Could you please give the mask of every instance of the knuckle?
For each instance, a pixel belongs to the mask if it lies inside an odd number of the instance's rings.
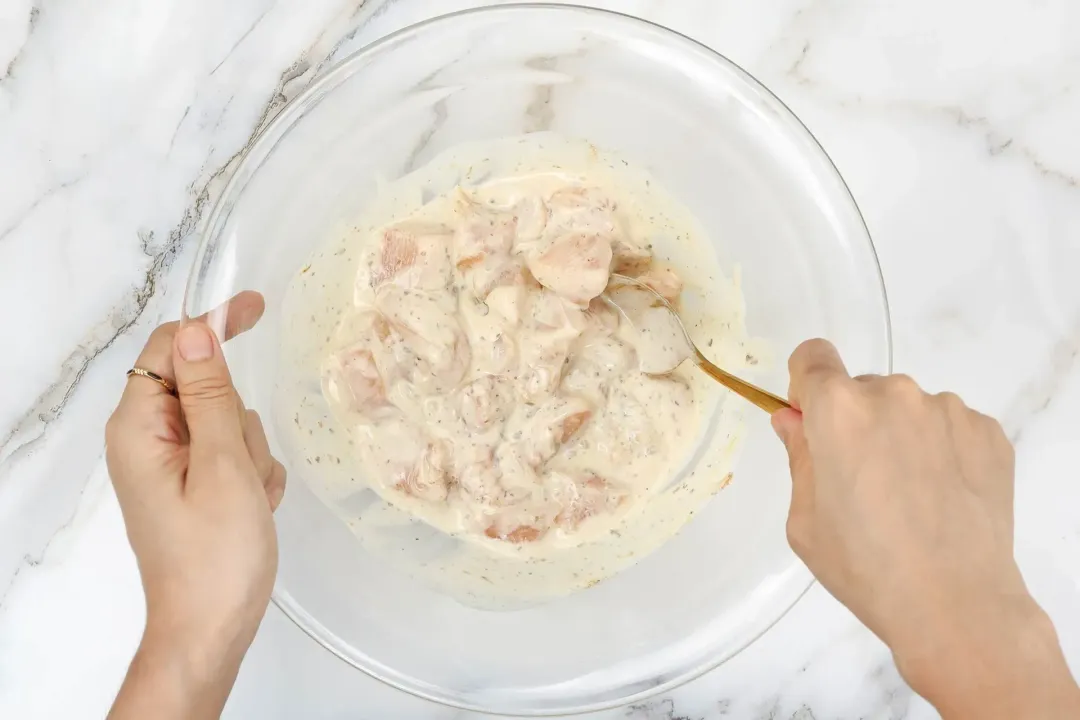
[[[826,340],[822,338],[812,338],[801,343],[793,353],[797,355],[808,356],[816,356],[822,353],[832,353],[832,345]]]
[[[955,393],[946,391],[938,394],[934,396],[937,401],[949,414],[958,416],[972,413],[960,396]]]
[[[884,379],[883,383],[883,387],[886,393],[896,398],[909,400],[920,399],[925,395],[922,389],[918,384],[911,376],[904,374],[896,374]]]
[[[181,395],[202,406],[226,407],[235,404],[234,392],[230,384],[225,378],[217,377],[205,377],[192,380],[186,383],[180,389]]]
[[[792,375],[796,376],[810,371],[820,365],[824,359],[831,359],[835,354],[833,347],[828,341],[818,338],[803,341],[792,353],[789,359],[789,369]]]

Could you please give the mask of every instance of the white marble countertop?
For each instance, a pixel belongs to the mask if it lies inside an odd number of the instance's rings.
[[[102,463],[102,426],[124,382],[123,373],[153,325],[174,315],[196,237],[191,231],[217,194],[235,159],[265,120],[332,61],[397,27],[477,0],[102,0],[62,3],[47,0],[7,0],[0,9],[0,598],[0,718],[103,718],[139,636],[144,608],[137,573]],[[1080,667],[1080,481],[1074,454],[1080,443],[1080,49],[1080,6],[1072,0],[761,0],[613,0],[596,3],[657,21],[709,44],[748,69],[793,108],[826,147],[859,201],[880,254],[893,312],[897,369],[915,375],[928,389],[955,389],[974,406],[1000,418],[1018,447],[1017,552],[1031,589],[1055,618],[1074,669]],[[885,647],[817,586],[770,633],[721,668],[670,695],[602,716],[646,720],[932,718],[935,713],[902,683]],[[422,703],[368,679],[323,651],[272,607],[225,714],[233,718],[458,718],[464,714]]]

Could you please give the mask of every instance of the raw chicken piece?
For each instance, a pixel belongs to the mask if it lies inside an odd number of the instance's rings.
[[[597,188],[576,186],[559,190],[551,195],[547,203],[550,213],[547,225],[547,235],[552,236],[572,231],[604,235],[610,237],[622,236],[621,224],[616,215],[617,204]]]
[[[520,398],[529,403],[538,403],[551,396],[559,386],[564,372],[571,344],[569,339],[559,337],[551,331],[527,331],[520,334],[518,350],[519,354],[519,364],[517,390]]]
[[[576,338],[586,329],[588,322],[586,314],[579,306],[563,299],[552,291],[545,290],[532,295],[526,325],[528,329],[550,332],[555,338],[571,340]]]
[[[460,415],[467,425],[475,430],[486,431],[502,421],[508,413],[513,400],[513,392],[510,381],[500,376],[485,375],[465,386],[460,392]]]
[[[346,345],[325,360],[321,369],[324,391],[333,402],[340,403],[348,410],[369,414],[388,403],[387,391],[390,385],[400,376],[386,345],[391,341],[392,330],[384,317],[374,310],[367,310],[344,317],[334,332],[337,342]]]
[[[584,399],[573,397],[557,397],[530,410],[515,414],[507,424],[506,434],[515,443],[523,459],[533,467],[538,468],[555,456],[561,446],[572,438],[591,417],[593,409]]]
[[[462,219],[454,235],[453,248],[454,262],[465,288],[482,301],[496,287],[523,283],[523,278],[519,261],[511,257],[510,252],[517,232],[518,218],[513,212],[476,203],[460,189],[454,208]]]
[[[680,277],[670,268],[654,266],[637,276],[638,280],[659,294],[671,303],[676,303],[683,290],[683,283]]]
[[[619,382],[611,384],[608,388],[606,403],[590,424],[589,436],[598,440],[597,449],[601,450],[606,460],[618,466],[642,460],[660,451],[656,422],[647,403],[638,398],[637,393],[628,392],[626,375]]]
[[[467,448],[455,447],[458,454],[455,458],[454,473],[461,496],[467,499],[468,503],[474,507],[472,512],[483,514],[489,510],[498,507],[505,493],[500,483],[500,475],[495,463],[491,447],[481,445]]]
[[[590,517],[614,512],[628,499],[629,493],[590,472],[565,473],[557,471],[549,471],[540,479],[539,492],[522,501],[504,508],[495,514],[485,531],[486,537],[517,543],[533,542],[542,538],[552,529],[556,527],[565,532],[574,532]]]
[[[505,287],[519,287],[523,288],[526,284],[526,274],[519,260],[514,258],[497,256],[489,256],[482,261],[460,271],[463,285],[469,294],[482,301],[486,301],[487,297],[495,290]]]
[[[460,381],[469,363],[469,347],[453,309],[453,299],[447,295],[434,295],[420,291],[407,289],[395,284],[385,284],[377,290],[375,298],[376,308],[381,311],[392,328],[401,336],[404,346],[418,361],[412,372],[413,382],[419,385],[429,385],[437,391],[449,391]]]
[[[443,502],[448,498],[450,484],[449,473],[451,458],[451,449],[447,441],[434,441],[424,449],[417,463],[397,485],[398,489],[410,496],[430,502]]]
[[[609,236],[591,233],[574,232],[555,239],[526,255],[526,266],[539,283],[564,298],[581,305],[587,305],[589,301],[601,294],[608,284],[612,259],[612,248]]]
[[[323,366],[323,385],[325,393],[335,402],[341,403],[348,409],[363,413],[367,413],[386,404],[386,388],[377,368],[373,354],[363,342],[331,355]]]
[[[508,257],[515,238],[517,226],[517,216],[476,202],[459,188],[455,200],[455,210],[462,219],[454,234],[453,245],[454,263],[459,270],[473,266],[492,256],[499,257]]]
[[[517,283],[510,285],[505,285],[492,289],[485,299],[485,305],[501,319],[509,329],[515,327],[521,322],[523,309],[526,299],[524,283]]]
[[[521,398],[527,402],[534,403],[542,402],[556,391],[562,378],[568,356],[573,343],[587,326],[585,314],[577,307],[563,300],[553,293],[547,290],[532,295],[524,328],[518,335],[519,368],[518,373],[518,391]]]
[[[652,253],[647,249],[634,244],[625,234],[620,234],[613,237],[612,242],[613,259],[612,264],[612,271],[623,275],[636,276],[648,270],[653,261]]]
[[[554,519],[554,524],[567,531],[577,530],[581,523],[595,515],[612,513],[628,498],[628,493],[592,473],[585,473],[573,476],[554,471],[545,475],[544,482],[545,488],[555,505],[561,509]]]
[[[549,237],[558,232],[574,232],[598,234],[607,238],[611,245],[612,253],[611,271],[626,275],[637,275],[649,268],[653,258],[650,251],[632,239],[619,220],[616,203],[597,188],[587,187],[573,187],[558,191],[551,196],[549,203],[551,214]]]
[[[407,288],[425,290],[441,290],[451,282],[452,270],[449,255],[449,248],[452,231],[447,226],[410,222],[406,222],[383,229],[379,245],[358,272],[356,300],[361,304],[370,298],[370,289],[377,289],[385,283],[393,282]]]
[[[390,410],[377,422],[355,427],[356,444],[367,461],[365,465],[369,469],[368,480],[388,489],[404,492],[416,480],[410,479],[416,472],[416,467],[427,444],[418,429],[398,412]]]
[[[515,245],[522,243],[530,243],[540,239],[546,228],[551,216],[548,206],[538,196],[526,196],[517,201],[513,206],[512,211],[517,219]]]
[[[590,302],[585,317],[589,327],[603,334],[612,334],[616,332],[620,323],[620,316],[618,311],[602,298],[597,298]]]
[[[590,338],[588,342],[577,345],[573,353],[571,362],[562,381],[561,390],[566,393],[582,397],[599,406],[604,403],[611,384],[631,368],[632,354],[625,344],[610,335],[604,335]]]
[[[514,527],[508,531],[500,528],[498,523],[494,523],[485,530],[485,535],[490,538],[517,544],[537,541],[543,536],[544,532],[533,526],[525,525],[519,525]]]
[[[415,237],[411,234],[396,228],[391,228],[384,231],[377,258],[371,273],[371,287],[377,287],[413,267],[419,256],[419,247]]]
[[[464,332],[472,351],[472,372],[497,375],[512,371],[517,365],[518,356],[513,333],[509,332],[511,327],[503,317],[493,311],[490,306],[466,294],[461,294],[458,300],[459,314]]]
[[[535,404],[540,403],[554,395],[562,381],[568,359],[570,342],[537,340],[537,334],[523,339],[519,351],[520,358],[517,388],[519,398],[527,403]]]
[[[540,479],[532,467],[524,464],[519,468],[515,468],[515,463],[524,463],[510,445],[504,445],[499,448],[499,466],[503,469],[502,482],[510,482],[504,489],[500,502],[479,518],[483,532],[488,537],[515,543],[532,542],[541,538],[546,532],[557,509],[552,508],[544,494]]]

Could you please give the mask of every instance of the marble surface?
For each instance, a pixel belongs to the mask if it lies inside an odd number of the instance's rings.
[[[333,60],[409,22],[478,2],[461,0],[80,0],[6,0],[0,7],[0,523],[0,718],[103,718],[138,638],[144,611],[138,577],[102,462],[102,426],[123,384],[123,373],[153,325],[176,315],[197,226],[255,132]],[[880,254],[893,312],[896,366],[933,390],[955,389],[974,406],[1000,418],[1018,447],[1017,552],[1031,588],[1055,618],[1073,668],[1080,668],[1080,480],[1074,455],[1080,436],[1080,144],[1080,6],[1071,0],[761,0],[611,0],[597,4],[649,18],[703,41],[746,67],[791,106],[827,148],[860,203]],[[722,668],[667,696],[603,715],[636,720],[925,719],[936,715],[901,682],[885,647],[817,586],[771,632]],[[272,607],[225,712],[229,718],[461,718],[464,714],[420,702],[370,680],[324,653]]]

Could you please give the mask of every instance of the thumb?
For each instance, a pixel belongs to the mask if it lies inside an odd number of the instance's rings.
[[[191,446],[227,454],[244,452],[243,430],[239,420],[240,414],[239,402],[217,338],[210,328],[199,322],[191,322],[183,327],[177,334],[173,350],[173,357],[178,395],[188,429]]]

